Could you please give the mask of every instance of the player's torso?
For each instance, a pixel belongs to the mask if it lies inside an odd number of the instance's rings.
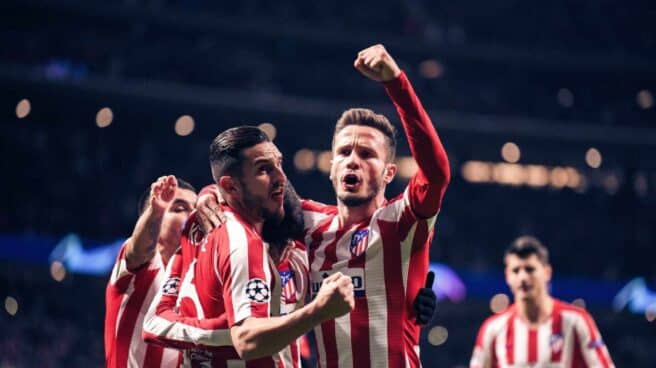
[[[307,230],[305,240],[309,255],[312,298],[316,295],[324,278],[338,271],[351,277],[354,287],[356,306],[353,312],[323,324],[315,329],[318,341],[321,366],[326,366],[328,361],[336,354],[339,366],[383,367],[394,366],[399,359],[405,360],[405,354],[417,354],[410,351],[417,343],[414,332],[406,335],[408,300],[408,277],[425,276],[428,265],[427,253],[413,255],[426,260],[416,264],[412,273],[408,273],[411,262],[411,244],[402,244],[414,240],[399,232],[399,213],[402,209],[385,208],[377,210],[369,220],[351,227],[341,227],[336,212],[303,211]],[[407,335],[411,337],[404,341]]]
[[[106,347],[108,355],[106,365],[110,367],[129,367],[133,366],[148,367],[177,367],[178,352],[147,344],[141,338],[143,321],[151,302],[163,284],[166,278],[166,273],[160,255],[157,253],[148,265],[133,274],[119,276],[114,288],[108,287],[106,292],[107,316],[105,325],[106,335],[110,330],[114,337],[110,347]],[[117,269],[125,265],[116,264],[112,276]]]
[[[504,368],[534,367],[545,368],[564,368],[579,367],[581,356],[577,354],[578,342],[574,325],[578,316],[567,312],[561,313],[559,312],[543,323],[538,326],[530,326],[520,318],[511,313],[505,322],[495,326],[493,352],[499,367]]]

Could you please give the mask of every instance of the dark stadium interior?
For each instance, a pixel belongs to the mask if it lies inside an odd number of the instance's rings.
[[[437,223],[430,260],[473,273],[501,273],[503,249],[519,234],[534,234],[550,247],[556,275],[621,283],[640,276],[656,291],[656,78],[656,3],[648,1],[621,2],[584,0],[532,3],[513,0],[452,2],[411,0],[306,2],[296,0],[227,2],[187,1],[5,0],[0,5],[0,151],[3,157],[3,199],[0,203],[0,235],[60,238],[74,232],[95,245],[129,235],[137,217],[136,199],[155,178],[168,172],[181,176],[200,189],[211,180],[206,152],[213,136],[233,125],[270,123],[276,127],[275,142],[285,156],[285,171],[302,196],[333,204],[335,198],[327,176],[316,166],[301,170],[293,159],[302,148],[312,150],[316,158],[329,149],[333,126],[341,111],[351,106],[369,106],[399,121],[380,87],[366,80],[351,67],[357,51],[374,43],[383,43],[407,73],[434,122],[448,152],[453,175]],[[49,264],[12,259],[0,256],[0,295],[8,312],[0,309],[0,367],[86,367],[103,365],[103,297],[107,277],[68,273],[61,283],[52,279]],[[460,367],[467,366],[478,326],[490,314],[489,299],[471,296],[460,302],[442,301],[432,323],[449,329],[448,340],[435,346],[422,335],[422,360],[426,367]],[[651,314],[612,310],[609,305],[589,305],[617,367],[646,367],[656,361],[656,303]],[[499,152],[507,141],[522,149],[518,164],[552,173],[544,184],[509,183],[499,171],[514,163]],[[182,136],[173,131],[177,118],[189,114],[195,123],[192,133]],[[485,180],[471,179],[466,168],[473,162],[491,171]],[[110,106],[113,117],[105,128],[95,120],[99,109]],[[579,182],[559,184],[553,168],[568,168],[570,182],[575,175]],[[388,197],[400,193],[408,182],[399,177],[388,189]],[[598,165],[585,160],[592,147],[603,156]],[[27,114],[20,114],[17,105],[24,98],[31,102]],[[9,313],[5,297],[17,300],[18,312]],[[401,134],[399,157],[410,153]],[[2,242],[2,255],[10,244]]]

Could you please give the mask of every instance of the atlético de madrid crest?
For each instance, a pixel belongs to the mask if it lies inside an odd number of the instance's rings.
[[[362,254],[366,250],[368,242],[369,229],[360,229],[354,233],[351,239],[350,246],[350,253],[356,257]]]

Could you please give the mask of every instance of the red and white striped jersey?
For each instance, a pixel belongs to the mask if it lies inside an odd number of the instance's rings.
[[[419,338],[420,326],[416,323],[413,302],[424,283],[429,264],[429,248],[433,235],[433,229],[450,174],[446,154],[433,125],[414,92],[406,76],[403,72],[398,79],[385,83],[385,87],[401,118],[411,151],[418,166],[418,172],[413,176],[404,192],[375,211],[371,217],[361,223],[345,227],[340,222],[337,207],[325,205],[310,201],[303,201],[304,217],[306,230],[305,243],[308,248],[311,274],[312,296],[316,295],[324,278],[337,271],[350,276],[354,285],[356,305],[352,312],[337,319],[325,322],[315,328],[320,366],[329,368],[344,367],[419,367]]]
[[[169,264],[169,277],[156,300],[156,312],[144,323],[144,338],[150,343],[184,349],[184,366],[298,368],[300,364],[300,351],[297,343],[292,344],[274,356],[245,362],[240,360],[232,345],[230,329],[233,325],[250,317],[269,317],[290,313],[303,304],[309,284],[306,249],[299,243],[291,243],[283,250],[279,263],[275,265],[268,252],[268,244],[264,243],[253,227],[227,206],[221,206],[227,218],[226,223],[205,236],[200,229],[193,214],[183,232],[180,249]]]
[[[104,337],[105,347],[105,364],[107,368],[130,367],[176,367],[178,363],[179,353],[174,350],[146,344],[142,339],[142,326],[144,317],[151,303],[166,277],[162,261],[158,251],[148,263],[135,270],[129,270],[126,265],[124,244],[121,248],[111,274],[106,290],[106,307]]]
[[[504,368],[519,367],[570,368],[597,367],[604,368],[615,367],[593,319],[585,310],[555,299],[551,318],[536,327],[529,327],[525,321],[518,316],[516,306],[512,305],[504,312],[488,318],[480,328],[470,363],[471,368]]]

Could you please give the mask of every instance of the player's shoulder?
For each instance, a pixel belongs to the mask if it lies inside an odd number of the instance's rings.
[[[338,211],[336,206],[332,205],[329,205],[311,200],[305,199],[301,201],[303,211],[311,212],[315,212],[328,215],[333,214],[337,214]]]
[[[515,306],[511,305],[505,310],[499,313],[494,314],[485,319],[480,328],[480,331],[489,334],[497,334],[503,330],[504,326],[506,326],[510,318],[514,315],[515,311]]]
[[[579,318],[586,319],[592,319],[591,315],[583,308],[554,298],[554,307],[562,313],[564,312],[568,314]]]

